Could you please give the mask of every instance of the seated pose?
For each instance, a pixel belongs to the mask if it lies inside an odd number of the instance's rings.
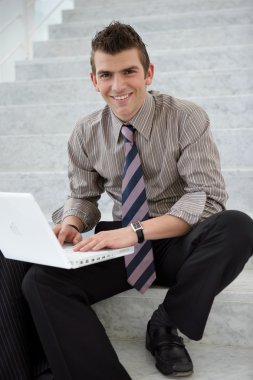
[[[154,73],[154,66],[150,61],[143,41],[132,27],[118,22],[114,22],[95,35],[92,41],[91,62],[91,81],[106,103],[104,108],[83,118],[77,124],[68,142],[70,193],[64,205],[53,214],[54,231],[60,242],[73,242],[75,251],[99,250],[106,247],[113,248],[135,246],[134,254],[74,270],[70,270],[34,265],[28,271],[23,282],[23,292],[28,302],[35,325],[52,371],[52,376],[57,380],[130,380],[130,376],[120,361],[104,329],[90,305],[119,293],[134,288],[143,294],[152,284],[158,284],[169,288],[163,302],[153,313],[147,326],[146,347],[155,358],[157,368],[164,375],[187,376],[193,373],[193,364],[179,331],[194,340],[201,340],[214,297],[236,278],[251,255],[253,248],[253,222],[250,217],[239,211],[225,211],[227,196],[221,170],[218,152],[210,131],[209,119],[205,111],[196,104],[154,91],[147,91],[147,86],[151,85]],[[104,190],[113,201],[113,222],[101,222],[98,201]],[[81,232],[90,230],[96,225],[95,234],[82,241]]]

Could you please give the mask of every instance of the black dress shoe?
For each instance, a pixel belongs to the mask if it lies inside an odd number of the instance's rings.
[[[150,321],[147,326],[146,341],[146,348],[155,356],[156,360],[156,366],[161,373],[165,375],[169,375],[179,377],[190,376],[193,372],[193,365],[190,357],[186,349],[182,338],[177,335],[176,329],[170,328],[167,326],[156,327],[151,333],[150,328]]]

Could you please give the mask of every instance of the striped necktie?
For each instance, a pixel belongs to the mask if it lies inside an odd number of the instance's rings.
[[[129,226],[131,222],[148,220],[149,216],[149,213],[141,163],[137,148],[134,142],[134,128],[130,125],[123,125],[121,131],[124,137],[125,153],[125,162],[122,177],[122,226]],[[142,243],[135,244],[134,254],[125,256],[125,263],[128,281],[131,285],[142,293],[149,288],[156,278],[152,247],[151,242],[147,240]]]

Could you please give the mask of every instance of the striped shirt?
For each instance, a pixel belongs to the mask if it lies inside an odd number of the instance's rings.
[[[211,215],[224,209],[227,198],[224,181],[221,172],[219,155],[211,134],[209,119],[205,111],[196,104],[157,92],[147,92],[143,106],[129,123],[136,129],[135,140],[142,164],[148,204],[151,218],[167,214],[180,218],[193,225]],[[104,108],[80,120],[74,129],[68,143],[70,194],[63,207],[54,212],[53,221],[58,224],[66,217],[70,215],[78,216],[85,225],[85,230],[91,229],[99,222],[101,214],[98,208],[98,201],[102,193],[106,191],[113,201],[113,219],[118,221],[122,219],[121,204],[122,169],[124,164],[124,144],[121,132],[122,122],[113,113],[107,104]]]

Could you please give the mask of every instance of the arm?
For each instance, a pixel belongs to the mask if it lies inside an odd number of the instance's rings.
[[[79,232],[91,230],[96,225],[100,218],[100,214],[97,203],[101,193],[103,192],[103,180],[94,169],[84,148],[85,142],[86,142],[85,129],[82,122],[78,123],[71,136],[68,143],[69,167],[68,172],[70,187],[70,195],[64,205],[64,206],[54,212],[52,217],[56,225],[53,229],[61,244],[65,241],[76,243],[81,240],[81,236],[75,228],[67,226],[70,224],[76,226]]]
[[[171,208],[168,214],[181,218],[190,224],[193,225],[215,213],[219,212],[225,209],[225,204],[227,200],[227,194],[225,190],[225,184],[221,172],[219,154],[211,133],[209,119],[205,111],[198,107],[195,109],[182,125],[179,138],[180,149],[181,153],[177,165],[179,174],[185,184],[184,189],[185,193]]]
[[[210,131],[209,120],[205,112],[197,106],[192,113],[182,124],[180,131],[179,142],[181,154],[178,160],[178,171],[185,184],[184,189],[185,193],[171,208],[166,215],[161,216],[142,222],[145,239],[151,240],[181,236],[188,232],[192,225],[214,213],[218,212],[224,209],[227,196],[223,178],[221,174],[219,157],[218,152]],[[132,245],[137,243],[137,237],[135,232],[129,226],[118,230],[103,232],[84,241],[76,247],[76,250],[100,249],[105,247],[116,248]]]
[[[138,243],[137,235],[130,226],[110,231],[102,231],[82,241],[75,246],[74,250],[78,251],[97,250],[105,248],[121,248],[134,245]],[[145,240],[152,240],[175,237],[184,235],[190,230],[191,226],[182,219],[168,215],[164,215],[141,222],[142,223]]]

